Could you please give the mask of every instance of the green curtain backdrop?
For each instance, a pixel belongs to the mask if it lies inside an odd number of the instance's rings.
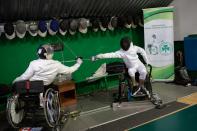
[[[88,58],[99,53],[104,53],[119,50],[119,43],[120,39],[124,36],[130,36],[133,40],[134,44],[141,46],[143,46],[143,28],[137,28],[132,30],[126,29],[117,30],[113,31],[100,32],[94,32],[90,31],[86,34],[77,33],[77,34],[73,36],[69,35],[63,36],[59,35],[53,36],[48,35],[45,39],[38,36],[36,37],[32,37],[27,33],[24,39],[16,38],[12,40],[9,40],[2,36],[0,38],[0,61],[1,59],[0,68],[0,83],[10,84],[15,78],[23,73],[29,64],[31,60],[37,59],[36,52],[37,49],[40,44],[51,43],[55,42],[55,43],[63,41],[65,45],[64,51],[63,52],[64,56],[64,60],[72,60],[76,58],[67,47],[68,46],[79,56],[83,56],[83,58]],[[98,60],[100,61],[93,62],[89,61],[85,61],[78,71],[73,74],[73,78],[77,81],[84,81],[87,77],[91,76],[102,63],[114,61],[115,60]],[[54,59],[62,61],[62,52],[55,52]],[[66,63],[64,64],[70,66],[75,63],[72,62],[70,63]]]

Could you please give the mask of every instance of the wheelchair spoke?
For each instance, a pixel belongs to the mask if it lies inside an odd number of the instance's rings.
[[[51,89],[50,91],[50,88],[47,92],[46,97],[47,101],[46,102],[45,112],[47,121],[50,126],[53,127],[58,123],[59,119],[60,112],[59,109],[60,111],[59,98],[57,94],[56,93],[58,92],[56,92]]]
[[[7,108],[7,114],[9,123],[14,127],[18,127],[16,126],[21,123],[23,119],[24,115],[24,111],[23,106],[24,108],[24,104],[23,102],[18,100],[18,97],[14,96],[13,95],[10,99],[9,97]]]

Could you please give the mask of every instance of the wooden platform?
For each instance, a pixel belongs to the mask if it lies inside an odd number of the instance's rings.
[[[63,82],[59,84],[58,85],[59,94],[60,98],[61,107],[67,107],[67,106],[76,104],[77,102],[76,94],[75,85],[74,81],[67,81]]]

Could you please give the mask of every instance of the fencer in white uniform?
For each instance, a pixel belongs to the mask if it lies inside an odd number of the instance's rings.
[[[137,53],[141,54],[143,58],[147,65],[149,63],[147,57],[145,50],[140,47],[136,46],[134,46],[132,41],[131,41],[129,37],[125,37],[121,39],[120,43],[121,49],[115,52],[107,53],[103,54],[99,54],[95,56],[92,57],[92,59],[93,61],[97,59],[110,58],[122,58],[128,69],[128,72],[132,80],[133,86],[135,86],[135,73],[138,72],[139,72],[140,76],[139,77],[139,87],[145,88],[144,87],[144,81],[146,77],[147,73],[146,67],[144,65],[139,59]]]
[[[53,49],[50,45],[46,44],[38,48],[37,54],[39,57],[39,59],[31,61],[28,68],[26,70],[22,75],[16,78],[13,82],[13,83],[18,81],[27,80],[34,81],[38,80],[42,80],[45,86],[47,86],[53,83],[54,80],[58,73],[59,74],[70,74],[74,72],[79,68],[83,61],[79,58],[77,59],[77,63],[74,65],[70,67],[66,66],[62,64],[58,61],[52,59],[53,57],[53,53],[54,53]],[[44,102],[43,93],[40,93],[40,106],[43,107]]]
[[[39,57],[39,59],[31,61],[28,68],[26,70],[23,74],[15,79],[14,82],[24,80],[31,80],[29,81],[41,80],[43,81],[45,86],[50,85],[54,80],[57,75],[57,74],[61,73],[62,74],[70,74],[74,72],[79,68],[83,61],[79,58],[77,60],[76,64],[70,67],[64,65],[59,62],[59,61],[51,59],[53,58],[53,49],[50,45],[46,44],[47,45],[43,45],[38,49],[37,53]]]

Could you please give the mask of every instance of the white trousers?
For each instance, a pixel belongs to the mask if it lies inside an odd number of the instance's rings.
[[[134,65],[136,66],[132,66],[134,67],[128,69],[128,74],[129,72],[130,77],[135,77],[135,73],[138,72],[139,72],[140,76],[139,75],[139,79],[145,80],[146,78],[147,72],[146,68],[142,62],[140,61],[139,61]]]

